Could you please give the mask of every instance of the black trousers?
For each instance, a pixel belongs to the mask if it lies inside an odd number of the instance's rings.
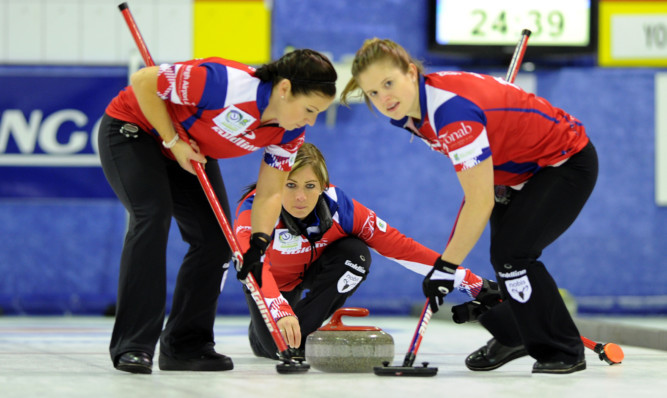
[[[154,356],[156,344],[160,338],[160,351],[173,357],[186,358],[214,348],[213,327],[221,284],[231,253],[217,220],[196,177],[182,169],[176,162],[164,156],[158,143],[147,133],[139,131],[136,138],[129,138],[118,132],[124,122],[105,115],[102,120],[98,138],[100,157],[105,176],[129,215],[129,223],[121,255],[116,316],[110,346],[111,359],[115,362],[119,356],[128,351],[142,351]],[[163,329],[166,299],[166,255],[168,235],[172,216],[176,219],[183,240],[190,245],[177,274],[172,307],[167,324]],[[205,168],[208,177],[226,214],[230,216],[228,200],[217,161],[209,159]]]
[[[510,346],[524,345],[530,355],[539,361],[563,361],[571,363],[584,358],[584,349],[579,333],[562,299],[556,284],[543,263],[538,260],[543,250],[565,232],[575,220],[592,192],[596,182],[598,171],[597,153],[591,142],[560,167],[546,167],[537,172],[520,191],[512,191],[508,204],[496,204],[491,216],[491,262],[506,300],[480,317],[480,321],[500,343]]]
[[[335,242],[328,246],[322,254],[308,269],[304,276],[303,282],[291,291],[281,292],[283,296],[290,304],[299,320],[302,336],[300,348],[304,349],[307,336],[318,329],[335,311],[343,306],[347,298],[352,295],[366,278],[370,269],[371,259],[370,251],[364,242],[354,237],[346,237]],[[278,349],[254,301],[251,297],[248,290],[244,288],[251,316],[251,321],[249,327],[249,340],[252,349],[256,356],[278,359]],[[302,299],[302,295],[305,289],[309,290]]]

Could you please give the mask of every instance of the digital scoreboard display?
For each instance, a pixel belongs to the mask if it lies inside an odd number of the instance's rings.
[[[511,54],[524,28],[532,31],[530,38],[530,54],[535,55],[564,55],[593,54],[597,48],[597,0],[430,0],[429,19],[429,50],[445,54],[461,54],[477,56],[495,56]]]

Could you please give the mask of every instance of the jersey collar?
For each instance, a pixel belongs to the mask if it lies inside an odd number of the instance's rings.
[[[427,102],[425,84],[425,78],[423,74],[419,74],[419,84],[418,82],[419,90],[420,109],[421,115],[421,119],[417,122],[414,123],[416,128],[419,129],[422,125],[425,120],[425,117],[427,109],[426,106]],[[409,116],[407,116],[399,120],[395,119],[390,119],[390,123],[393,125],[404,128],[407,126]]]
[[[272,91],[272,83],[269,81],[265,82],[260,80],[257,90],[257,97],[256,103],[261,116],[267,107],[269,103],[269,99]]]

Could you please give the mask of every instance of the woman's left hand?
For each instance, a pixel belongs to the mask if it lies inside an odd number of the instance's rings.
[[[278,320],[277,323],[279,330],[288,346],[294,348],[299,348],[301,341],[301,332],[298,320],[296,316],[287,316]]]

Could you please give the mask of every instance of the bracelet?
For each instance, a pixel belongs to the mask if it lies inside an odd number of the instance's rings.
[[[162,144],[165,148],[169,149],[173,148],[180,138],[179,138],[178,134],[176,134],[173,139],[168,142],[164,141],[163,139]]]

